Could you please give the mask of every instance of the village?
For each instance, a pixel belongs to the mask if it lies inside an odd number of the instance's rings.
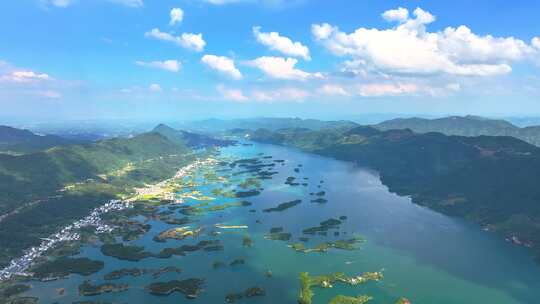
[[[215,163],[217,161],[211,157],[206,159],[199,159],[179,169],[173,177],[155,184],[135,189],[136,194],[131,197],[124,200],[112,200],[101,206],[95,209],[87,216],[65,227],[58,232],[46,238],[44,238],[39,246],[28,249],[23,256],[11,261],[9,265],[0,271],[0,282],[10,279],[15,276],[32,276],[27,272],[37,258],[41,257],[48,251],[65,242],[78,241],[80,237],[78,230],[84,227],[94,227],[97,234],[111,232],[114,228],[102,222],[102,215],[114,211],[118,211],[133,207],[133,202],[148,197],[158,197],[168,200],[173,200],[177,203],[183,202],[182,198],[178,198],[168,185],[171,181],[185,177],[199,167]]]
[[[58,232],[47,238],[44,238],[39,246],[30,248],[22,257],[11,261],[10,265],[0,271],[0,281],[8,280],[14,276],[31,276],[27,271],[35,260],[40,257],[49,250],[64,242],[76,241],[80,239],[80,235],[76,231],[82,228],[91,226],[95,227],[97,233],[104,233],[112,231],[113,228],[103,223],[101,219],[102,215],[109,212],[121,210],[132,207],[131,203],[118,200],[112,200],[105,204],[95,209],[86,217],[72,224],[65,227]]]

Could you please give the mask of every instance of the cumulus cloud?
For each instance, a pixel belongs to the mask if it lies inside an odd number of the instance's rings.
[[[481,36],[474,33],[466,26],[462,25],[456,28],[450,27],[438,32],[428,32],[426,27],[437,19],[432,14],[419,8],[414,9],[411,17],[406,9],[400,8],[384,12],[382,16],[385,20],[398,23],[390,29],[360,28],[351,33],[341,32],[338,27],[327,24],[312,24],[312,33],[314,38],[325,46],[329,51],[337,56],[351,57],[352,61],[366,69],[391,74],[407,74],[411,75],[426,74],[444,74],[466,76],[487,76],[505,74],[511,72],[511,63],[521,60],[540,57],[540,50],[537,46],[540,42],[536,37],[529,44],[513,37],[494,37],[490,35]]]
[[[306,60],[310,60],[310,52],[308,48],[299,42],[293,42],[290,38],[282,36],[276,32],[261,32],[261,27],[253,27],[253,33],[256,38],[258,42],[268,47],[270,50],[277,51],[287,56],[298,57],[302,58]]]
[[[399,8],[386,11],[382,14],[382,16],[385,20],[390,22],[394,21],[403,22],[407,21],[408,17],[409,17],[409,13],[407,9],[400,7]]]
[[[323,40],[327,39],[331,36],[333,32],[338,30],[337,27],[334,27],[327,23],[322,23],[324,24],[313,24],[312,27],[312,33],[315,39],[318,40]]]
[[[227,88],[223,85],[218,85],[217,88],[218,91],[221,95],[223,99],[231,101],[240,102],[244,102],[248,101],[248,99],[244,94],[242,90],[238,89],[231,89]]]
[[[263,56],[251,61],[247,62],[248,65],[259,69],[268,76],[272,78],[286,80],[297,80],[304,81],[310,79],[323,78],[323,75],[320,73],[309,73],[295,68],[296,63],[297,65],[298,60],[294,58],[272,57]]]
[[[163,61],[150,61],[152,62],[136,61],[135,63],[140,66],[160,69],[172,72],[176,72],[180,71],[181,67],[181,63],[179,61],[175,60],[167,60]]]
[[[22,98],[36,98],[41,100],[48,99],[61,99],[65,93],[73,89],[78,90],[82,82],[57,79],[46,73],[40,71],[36,71],[28,68],[17,67],[8,62],[0,60],[0,91],[3,96],[11,95],[12,96],[18,96]]]
[[[535,49],[540,50],[540,38],[536,37],[534,37],[531,42],[534,48],[537,48]]]
[[[229,58],[224,56],[208,55],[204,55],[201,59],[202,63],[215,70],[232,78],[237,80],[242,78],[241,72],[237,69],[233,60]]]
[[[199,52],[203,51],[206,44],[203,38],[202,34],[183,33],[179,36],[175,36],[169,33],[162,32],[157,28],[152,29],[152,30],[145,33],[145,36],[151,38],[163,41],[173,42],[179,46],[184,48]]]
[[[170,12],[170,20],[169,24],[172,26],[173,26],[178,23],[180,23],[183,21],[184,13],[182,9],[180,8],[172,8]]]

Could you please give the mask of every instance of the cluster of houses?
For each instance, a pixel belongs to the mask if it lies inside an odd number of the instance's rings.
[[[22,257],[12,260],[8,266],[0,271],[0,282],[9,279],[15,275],[27,276],[32,275],[26,272],[35,260],[40,257],[47,251],[62,242],[76,241],[80,239],[80,235],[77,233],[78,229],[91,226],[95,228],[97,233],[107,233],[115,229],[102,222],[101,215],[113,211],[122,210],[133,206],[130,200],[125,201],[117,200],[112,200],[105,204],[95,209],[86,217],[72,224],[65,227],[60,231],[48,238],[44,238],[39,246],[28,249]],[[197,168],[204,165],[215,163],[216,159],[208,158],[204,160],[198,160],[180,169],[172,179],[182,178]],[[162,193],[167,184],[171,180],[166,180],[154,185],[142,189],[138,189],[138,195]]]
[[[81,228],[91,226],[95,227],[97,233],[103,233],[110,232],[114,229],[102,222],[101,215],[113,211],[122,210],[133,206],[129,203],[118,200],[112,200],[105,204],[95,209],[86,217],[72,224],[65,227],[61,230],[48,238],[44,238],[39,246],[28,249],[22,257],[12,260],[8,266],[0,271],[0,281],[8,280],[15,275],[28,276],[27,271],[34,261],[50,249],[63,242],[76,241],[80,239],[80,235],[76,231]]]

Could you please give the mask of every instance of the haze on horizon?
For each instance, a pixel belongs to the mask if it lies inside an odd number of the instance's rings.
[[[373,113],[436,116],[451,114],[470,114],[501,117],[518,116],[540,116],[539,96],[540,58],[539,3],[498,1],[406,2],[401,1],[213,0],[169,0],[159,1],[137,0],[21,0],[0,2],[0,101],[3,109],[0,119],[6,123],[13,121],[60,121],[90,119],[128,119],[156,121],[178,119],[297,116],[305,118],[344,119]]]

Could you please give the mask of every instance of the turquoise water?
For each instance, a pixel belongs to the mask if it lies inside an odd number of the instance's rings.
[[[540,303],[540,267],[525,249],[509,244],[496,235],[483,231],[477,226],[445,216],[411,203],[410,199],[392,194],[380,182],[376,173],[346,163],[277,146],[257,144],[253,146],[239,146],[222,149],[222,155],[240,158],[253,157],[261,153],[286,160],[285,164],[275,166],[274,170],[280,172],[271,179],[263,181],[262,195],[246,198],[254,205],[200,215],[198,225],[211,228],[216,223],[248,225],[248,230],[227,230],[217,237],[222,241],[225,251],[211,252],[200,251],[165,259],[148,258],[139,262],[124,261],[101,255],[98,245],[84,247],[80,255],[105,262],[105,269],[88,277],[73,275],[67,279],[44,283],[32,281],[33,289],[26,294],[40,297],[40,303],[70,303],[83,300],[106,301],[121,303],[224,303],[225,295],[254,286],[264,287],[267,296],[241,300],[237,303],[296,303],[299,286],[298,273],[305,271],[315,275],[341,271],[353,276],[368,271],[384,271],[384,280],[354,287],[338,285],[330,289],[315,289],[314,303],[326,303],[337,294],[351,295],[367,294],[374,297],[370,303],[393,303],[400,297],[406,297],[413,303],[502,303]],[[368,240],[356,251],[330,250],[326,253],[297,253],[287,246],[288,242],[266,240],[263,236],[273,227],[281,226],[294,235],[290,242],[297,242],[303,229],[316,226],[322,221],[343,215],[348,216],[339,229],[341,236],[310,236],[307,245],[350,237],[354,234],[360,234]],[[129,291],[90,297],[79,297],[77,289],[79,284],[88,278],[94,283],[104,283],[103,274],[122,268],[158,268],[172,265],[183,269],[181,273],[167,273],[156,279],[149,275],[138,277],[125,277],[112,283],[129,283]],[[177,293],[167,296],[153,296],[143,288],[151,282],[193,278],[206,278],[204,290],[197,299],[190,300]],[[171,226],[159,221],[149,221],[153,229],[141,238],[130,243],[145,246],[147,251],[158,252],[161,248],[196,243],[200,240],[214,237],[157,243],[152,240],[155,235]],[[294,199],[304,199],[301,204],[282,212],[264,213],[260,211]],[[213,269],[212,263],[219,260],[228,263],[237,258],[245,258],[246,265]],[[283,183],[288,176],[297,176],[300,181],[307,176],[309,187],[291,187]],[[326,191],[327,204],[310,203],[309,192]],[[242,239],[248,233],[255,243],[251,248],[242,247]],[[208,192],[213,185],[199,187],[202,192]],[[65,295],[58,295],[57,288],[66,288]],[[273,274],[271,278],[264,275],[269,269]],[[299,174],[292,170],[302,164]]]

